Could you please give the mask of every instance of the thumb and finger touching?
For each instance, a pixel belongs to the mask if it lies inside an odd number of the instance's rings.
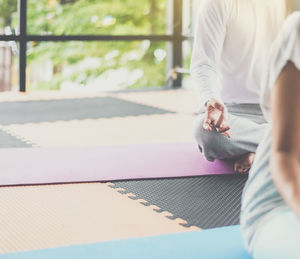
[[[204,122],[203,127],[205,130],[211,131],[214,126],[218,132],[229,138],[230,138],[230,134],[227,132],[230,128],[226,121],[227,117],[226,111],[224,105],[216,101],[209,101],[207,104],[206,118]],[[219,112],[218,116],[213,116],[217,114],[217,109]]]

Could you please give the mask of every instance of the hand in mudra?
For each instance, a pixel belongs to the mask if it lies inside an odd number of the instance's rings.
[[[226,107],[221,103],[215,99],[210,99],[206,104],[205,120],[204,121],[203,128],[208,131],[211,131],[213,127],[217,130],[216,131],[230,138],[230,133],[229,135],[228,131],[230,127],[227,122],[228,115]]]

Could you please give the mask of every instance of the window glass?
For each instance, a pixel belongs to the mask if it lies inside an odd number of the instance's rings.
[[[165,34],[166,30],[166,0],[37,0],[28,0],[27,21],[28,30],[29,34],[76,35],[90,34],[99,35],[120,35]]]
[[[161,86],[165,85],[165,65],[166,53],[165,42],[151,42],[147,40],[143,41],[135,41],[99,42],[95,41],[89,42],[76,41],[62,42],[30,42],[28,46],[27,57],[27,77],[29,90],[74,90],[79,89],[88,90],[107,91],[137,88],[155,86]]]
[[[18,13],[17,9],[18,5],[18,0],[0,0],[0,34],[3,35],[7,35],[18,34]]]

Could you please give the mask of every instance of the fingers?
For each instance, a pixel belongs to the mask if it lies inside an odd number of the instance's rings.
[[[214,125],[216,128],[220,128],[220,127],[224,120],[225,116],[224,117],[224,112],[221,112],[219,117],[217,121]]]
[[[228,131],[229,129],[230,131],[230,127],[228,125],[226,126],[225,124],[221,124],[219,128],[216,128],[216,130],[219,134],[220,133],[229,138],[231,137]]]
[[[214,126],[219,129],[221,129],[217,132],[222,132],[226,131],[230,129],[230,127],[227,123],[227,115],[224,110],[224,112],[220,113],[219,117],[217,121]]]
[[[215,128],[217,132],[222,134],[229,138],[230,138],[230,133],[224,133],[230,129],[229,124],[228,126],[226,122],[227,120],[227,113],[224,105],[218,101],[214,99],[210,99],[206,104],[206,117],[205,121],[203,125],[203,128],[208,131],[212,131],[213,128]]]
[[[223,104],[217,100],[213,98],[209,100],[208,100],[205,105],[207,107],[212,106],[212,107],[217,109],[221,111],[223,111],[225,107],[224,108],[224,104]]]
[[[223,112],[224,111],[224,107],[223,104],[219,103],[220,102],[215,102],[214,104],[214,108],[215,108]]]
[[[216,123],[214,125],[216,128],[217,132],[222,133],[223,133],[229,130],[230,128],[231,127],[227,124],[226,120],[227,122],[227,115],[225,109],[220,113],[220,114],[218,119]],[[228,134],[222,134],[228,137],[229,139],[230,137],[230,135]]]
[[[227,137],[227,138],[231,138],[230,134],[227,132],[222,132],[221,134]]]
[[[208,119],[206,119],[203,125],[203,128],[208,131],[212,131],[211,121]]]
[[[217,125],[213,122],[215,121],[213,121],[207,117],[203,124],[203,128],[208,131],[212,131],[212,129],[214,126],[216,130],[219,134],[220,133],[229,138],[231,137],[229,133],[226,131],[230,130],[230,127],[224,123],[222,123],[218,128]]]
[[[218,105],[216,102],[216,106],[221,105],[219,108],[220,112],[221,111],[218,119],[216,124],[214,125],[218,128],[226,129],[224,128],[228,126],[229,125],[225,125],[225,121],[227,120],[227,112],[224,107],[224,106],[218,103]],[[224,124],[224,126],[220,126],[223,124]]]
[[[203,126],[204,129],[208,131],[212,131],[212,128],[208,123],[204,123]]]
[[[227,125],[227,127],[225,124],[221,124],[219,128],[215,129],[218,131],[216,132],[222,133],[227,131],[230,130],[230,126]]]

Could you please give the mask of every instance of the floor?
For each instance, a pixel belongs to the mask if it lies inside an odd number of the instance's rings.
[[[129,181],[122,181],[110,183],[91,183],[9,187],[0,187],[0,253],[7,253],[97,242],[196,230],[227,225],[237,224],[239,219],[240,197],[247,176],[220,176],[216,177],[197,177],[193,178]],[[65,93],[53,92],[7,93],[0,94],[0,148],[24,148],[73,147],[109,145],[193,142],[192,125],[197,113],[197,101],[193,91],[179,89],[177,90],[163,90],[105,93]]]
[[[133,144],[146,143],[193,142],[191,129],[197,108],[196,100],[193,92],[186,90],[166,90],[164,91],[143,91],[123,93],[59,93],[55,92],[9,93],[0,94],[0,109],[6,113],[0,113],[0,130],[26,143],[41,147],[87,146],[109,144]]]

